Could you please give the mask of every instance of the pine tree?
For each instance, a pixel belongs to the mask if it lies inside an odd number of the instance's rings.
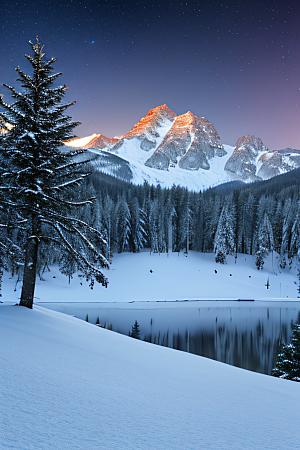
[[[114,211],[114,204],[111,198],[107,195],[106,195],[103,202],[103,216],[102,218],[104,227],[105,227],[107,239],[108,255],[110,257],[112,253],[112,247],[113,247],[112,243],[114,239],[113,232],[113,227],[112,225],[114,217],[113,213]]]
[[[130,216],[130,226],[129,247],[130,251],[135,252],[139,252],[143,247],[146,241],[145,220],[145,214],[143,210],[139,206],[138,200],[135,196],[134,198],[130,200],[129,204]]]
[[[276,377],[285,378],[287,378],[289,373],[290,373],[292,366],[292,348],[291,344],[280,344],[275,368],[272,371],[272,375]]]
[[[215,255],[216,253],[215,261],[222,264],[226,264],[226,255],[233,254],[235,251],[235,235],[234,231],[235,225],[235,210],[233,205],[231,205],[226,201],[222,209],[217,229],[215,236],[214,249]]]
[[[208,198],[204,199],[206,200],[204,210],[204,221],[205,225],[204,236],[204,252],[209,252],[214,251],[215,237],[216,232],[220,218],[220,216],[222,209],[221,201],[219,195],[214,198]]]
[[[282,229],[282,238],[280,252],[280,267],[285,269],[286,263],[286,257],[290,257],[289,252],[291,238],[291,234],[294,221],[295,216],[296,218],[298,204],[294,201],[292,202],[291,198],[287,198],[284,204],[283,213],[284,219]]]
[[[298,202],[298,210],[292,227],[291,234],[290,246],[289,251],[289,255],[291,258],[295,257],[299,259],[298,254],[300,247],[300,202]]]
[[[36,44],[30,42],[34,56],[25,55],[32,67],[33,72],[30,76],[17,67],[18,76],[17,81],[21,82],[22,92],[18,92],[15,88],[5,84],[14,100],[14,104],[8,105],[0,95],[0,106],[3,112],[0,113],[1,123],[10,123],[13,127],[0,137],[0,172],[1,178],[0,197],[1,227],[0,245],[6,255],[0,259],[1,269],[5,266],[10,257],[14,264],[23,268],[23,284],[20,304],[32,308],[40,248],[42,243],[52,245],[62,253],[72,257],[87,279],[95,280],[106,287],[107,281],[99,267],[108,267],[108,262],[100,251],[105,245],[101,232],[75,217],[70,216],[73,209],[91,202],[92,200],[77,202],[69,201],[67,195],[87,176],[83,171],[83,163],[75,159],[80,151],[62,151],[62,142],[70,137],[72,129],[78,124],[71,121],[70,117],[64,114],[67,108],[75,103],[66,104],[62,103],[67,87],[54,87],[56,80],[61,74],[53,74],[53,64],[57,59],[45,60],[42,46],[36,37]],[[76,236],[72,244],[70,236]]]
[[[127,203],[124,197],[122,197],[117,204],[115,210],[116,220],[115,224],[116,230],[116,236],[118,240],[117,247],[119,254],[129,249],[129,239],[131,234],[130,215],[130,211]]]
[[[137,339],[140,339],[140,334],[139,325],[136,319],[135,322],[133,326],[132,325],[132,330],[130,334],[130,337]]]
[[[256,264],[258,271],[263,269],[264,262],[270,251],[272,251],[274,247],[274,243],[273,232],[272,228],[267,212],[264,212],[263,218],[260,223],[259,223],[255,241],[256,243]]]
[[[239,197],[239,214],[237,214],[238,222],[237,248],[238,253],[242,253],[251,254],[252,250],[252,243],[254,223],[254,197],[250,192],[246,202],[245,194],[242,190]]]
[[[272,372],[272,375],[278,377],[286,379],[300,382],[300,324],[295,324],[293,328],[291,344],[285,344],[281,345],[279,353],[277,359],[276,365]]]

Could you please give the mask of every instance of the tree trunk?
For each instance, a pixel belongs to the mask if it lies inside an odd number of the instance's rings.
[[[37,259],[38,248],[37,225],[37,221],[35,217],[33,217],[32,231],[32,235],[28,237],[26,247],[25,264],[24,269],[22,290],[21,297],[20,305],[32,309],[36,279]]]

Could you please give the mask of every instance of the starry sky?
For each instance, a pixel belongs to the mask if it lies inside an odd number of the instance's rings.
[[[28,41],[38,35],[48,59],[56,56],[55,71],[64,73],[58,80],[69,87],[66,101],[77,101],[68,111],[73,119],[82,123],[74,132],[81,137],[97,132],[109,137],[123,135],[152,108],[165,103],[178,115],[189,111],[210,121],[219,133],[222,143],[234,145],[240,136],[252,134],[260,138],[269,149],[300,148],[300,0],[266,0],[254,1],[222,0],[218,1],[128,0],[121,1],[111,0],[86,1],[64,0],[32,0],[12,1],[8,0],[1,5],[0,93],[4,94],[4,100],[9,101],[8,92],[1,83],[17,86],[15,68],[19,65],[25,72],[30,73],[30,65],[23,55],[32,51]]]

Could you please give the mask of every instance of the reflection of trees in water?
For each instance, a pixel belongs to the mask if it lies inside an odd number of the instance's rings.
[[[245,369],[266,374],[270,374],[275,365],[280,341],[289,342],[291,336],[292,322],[290,327],[284,323],[270,333],[266,328],[261,320],[258,320],[257,326],[252,329],[238,332],[236,327],[227,328],[225,324],[221,325],[216,324],[215,328],[210,330],[205,329],[199,330],[193,333],[187,329],[183,332],[178,331],[172,334],[169,331],[165,332],[160,331],[157,335],[146,335],[144,341],[151,342],[160,345],[206,357]]]

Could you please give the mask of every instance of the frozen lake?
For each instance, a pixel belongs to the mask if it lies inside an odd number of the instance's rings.
[[[91,323],[95,324],[98,318],[101,325],[114,331],[123,334],[128,335],[134,322],[138,321],[142,340],[195,354],[261,373],[270,374],[276,360],[279,340],[290,342],[292,325],[299,320],[300,308],[300,301],[220,301],[191,300],[187,301],[138,302],[118,303],[40,303],[40,305],[53,310],[69,314],[83,320],[87,320]]]

